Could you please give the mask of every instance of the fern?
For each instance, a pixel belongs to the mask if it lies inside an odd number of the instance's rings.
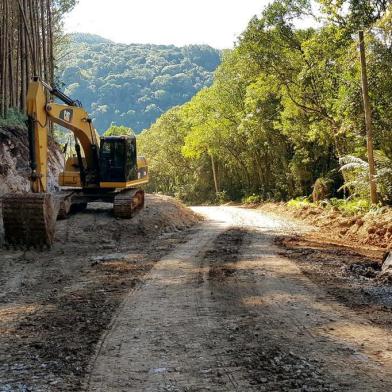
[[[367,197],[369,196],[369,163],[360,158],[351,155],[346,155],[339,159],[341,173],[342,172],[345,182],[339,190],[348,190],[352,196]],[[375,151],[376,169],[376,174],[375,178],[377,183],[378,192],[384,202],[392,200],[392,162],[382,151]]]

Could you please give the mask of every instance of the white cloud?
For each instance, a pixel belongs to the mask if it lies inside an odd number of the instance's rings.
[[[144,0],[140,1],[132,0],[80,0],[78,5],[67,17],[65,23],[66,32],[81,32],[97,34],[116,42],[129,43],[173,44],[179,46],[190,44],[208,44],[217,48],[231,48],[238,35],[245,29],[251,17],[255,15],[259,15],[269,0],[200,0],[196,1],[182,0]]]

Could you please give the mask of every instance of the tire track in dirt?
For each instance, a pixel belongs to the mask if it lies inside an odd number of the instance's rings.
[[[155,265],[148,276],[145,284],[139,291],[128,296],[122,307],[122,311],[114,322],[112,328],[100,346],[99,354],[93,363],[91,373],[87,381],[88,389],[92,391],[112,391],[125,389],[131,391],[149,390],[153,391],[218,390],[227,391],[226,386],[222,388],[220,377],[211,377],[211,369],[217,366],[215,358],[204,358],[206,338],[205,329],[210,329],[210,324],[214,322],[211,309],[201,309],[194,305],[194,290],[199,270],[194,261],[203,256],[199,252],[209,245],[219,233],[226,229],[227,222],[205,224],[198,230],[190,241],[178,247],[175,251]]]

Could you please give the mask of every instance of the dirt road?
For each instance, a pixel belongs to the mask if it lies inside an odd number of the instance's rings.
[[[256,212],[233,207],[203,207],[194,209],[206,217],[206,221],[182,244],[154,265],[145,277],[144,283],[128,294],[99,344],[84,385],[90,391],[330,391],[391,391],[392,345],[390,330],[373,324],[350,308],[343,305],[319,285],[307,278],[293,261],[279,255],[279,249],[274,243],[277,236],[297,230],[290,223]]]

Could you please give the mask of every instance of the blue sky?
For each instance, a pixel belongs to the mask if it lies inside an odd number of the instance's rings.
[[[199,0],[195,1],[183,0],[79,0],[79,4],[68,16],[65,22],[65,28],[67,32],[83,32],[97,34],[116,42],[129,43],[173,44],[179,46],[191,44],[207,44],[220,49],[233,47],[233,43],[238,35],[245,29],[250,18],[255,15],[260,15],[263,9],[269,2],[268,0]]]

